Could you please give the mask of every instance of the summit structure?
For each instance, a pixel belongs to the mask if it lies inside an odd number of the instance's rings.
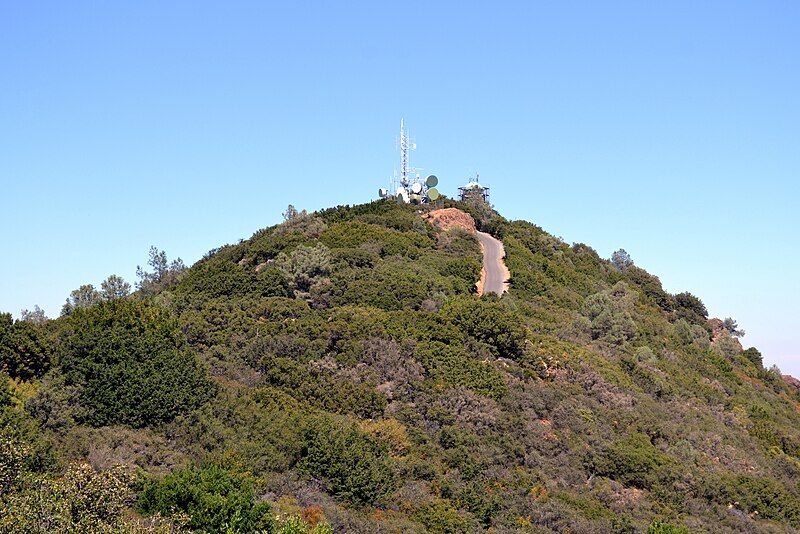
[[[380,188],[378,193],[381,198],[392,197],[403,203],[412,204],[422,204],[437,200],[441,195],[436,188],[439,179],[434,175],[430,175],[423,180],[420,176],[419,170],[411,166],[410,157],[410,152],[416,149],[416,144],[410,138],[403,119],[401,119],[399,140],[400,160],[400,166],[399,177],[396,173],[390,182],[390,189]]]

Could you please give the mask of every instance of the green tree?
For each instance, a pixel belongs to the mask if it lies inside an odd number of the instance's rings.
[[[625,271],[634,265],[634,263],[629,254],[623,249],[619,249],[612,254],[611,261],[615,268],[620,271]]]
[[[301,245],[288,254],[282,253],[276,258],[276,265],[288,275],[294,288],[301,292],[308,292],[313,284],[330,273],[332,268],[332,258],[329,250],[325,245],[311,246]]]
[[[303,212],[298,212],[294,205],[289,204],[286,210],[282,214],[284,222],[290,221],[301,215],[305,215],[306,213],[304,209]]]
[[[675,295],[674,300],[676,313],[679,318],[683,318],[695,324],[704,323],[708,317],[708,312],[706,307],[700,299],[694,295],[688,292],[684,292]]]
[[[723,320],[723,327],[731,336],[736,337],[742,337],[745,335],[745,331],[739,328],[737,321],[729,317]]]
[[[45,323],[49,320],[44,311],[37,305],[35,305],[33,310],[22,309],[21,314],[21,320],[27,322],[31,323],[35,325],[41,325]]]
[[[126,297],[129,295],[131,287],[124,279],[116,275],[111,275],[101,283],[101,298],[104,300],[112,300]]]
[[[61,312],[61,316],[67,316],[71,314],[77,309],[90,307],[101,300],[101,295],[92,284],[84,284],[77,289],[72,291],[69,298],[63,306]]]
[[[624,282],[619,282],[610,289],[593,294],[586,299],[582,311],[583,315],[590,320],[592,339],[600,339],[611,344],[620,345],[634,337],[636,332],[636,326],[632,314],[636,296]]]
[[[151,246],[149,253],[149,257],[148,264],[153,271],[146,271],[142,267],[137,265],[136,274],[139,279],[137,283],[137,289],[146,293],[152,293],[176,283],[180,275],[187,269],[180,257],[170,263],[164,250],[159,250],[156,246]]]
[[[751,347],[743,352],[743,355],[754,364],[758,369],[763,368],[763,358],[761,353],[755,347]]]

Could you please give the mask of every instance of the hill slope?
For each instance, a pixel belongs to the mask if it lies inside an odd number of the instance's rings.
[[[287,532],[383,532],[686,532],[782,532],[800,528],[800,396],[773,370],[764,369],[757,349],[742,350],[734,322],[709,322],[703,302],[691,294],[670,295],[655,278],[620,255],[607,262],[584,244],[569,246],[531,223],[506,220],[482,206],[447,203],[471,213],[480,229],[502,239],[512,277],[510,291],[501,298],[473,295],[482,264],[476,237],[458,228],[444,231],[428,223],[414,207],[383,201],[297,215],[244,241],[216,249],[187,270],[158,257],[133,296],[110,292],[73,300],[62,318],[52,321],[1,321],[2,363],[12,378],[0,393],[3,414],[0,465],[1,529],[18,532],[55,524],[67,529],[190,529]],[[37,507],[44,493],[51,507]]]

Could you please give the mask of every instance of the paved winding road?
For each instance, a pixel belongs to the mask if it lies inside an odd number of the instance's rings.
[[[503,245],[501,241],[484,232],[477,232],[477,237],[482,247],[484,255],[482,276],[480,288],[482,288],[481,294],[494,293],[501,296],[507,289],[507,282],[510,277],[510,274],[503,260],[505,254]]]

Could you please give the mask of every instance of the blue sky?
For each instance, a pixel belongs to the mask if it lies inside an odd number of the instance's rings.
[[[492,186],[494,206],[507,217],[530,220],[570,242],[586,242],[605,257],[622,246],[672,292],[688,290],[700,296],[714,315],[735,317],[747,332],[743,343],[761,348],[767,360],[800,377],[799,278],[800,178],[800,5],[796,2],[407,2],[399,3],[144,2],[0,2],[0,310],[15,312],[38,304],[54,317],[71,289],[116,273],[133,282],[136,265],[145,263],[151,243],[191,264],[213,247],[250,236],[254,230],[277,222],[287,203],[308,209],[368,201],[398,165],[394,144],[400,117],[406,118],[419,145],[413,163],[440,176],[443,192],[451,194],[474,171]]]

